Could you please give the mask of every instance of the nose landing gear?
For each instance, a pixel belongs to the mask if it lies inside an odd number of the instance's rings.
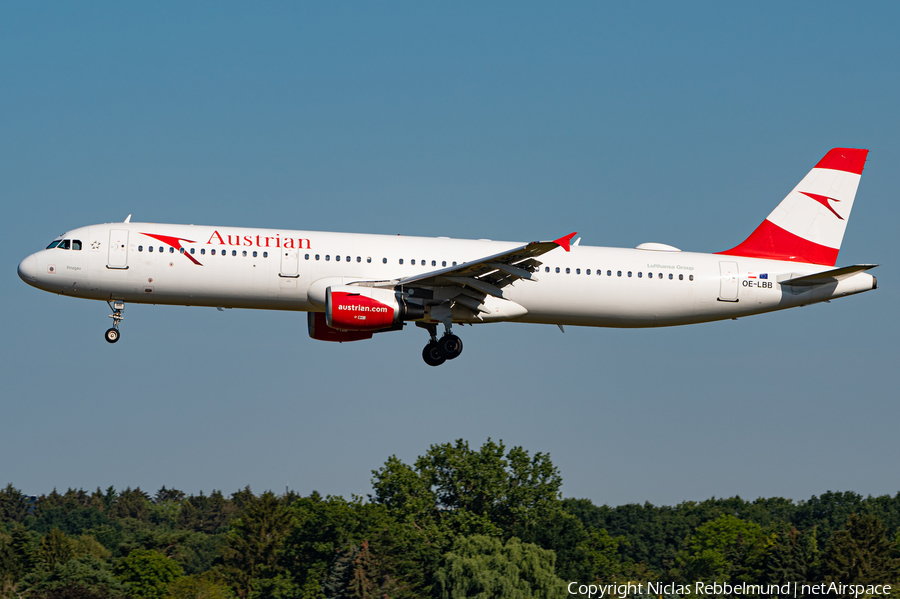
[[[442,364],[447,360],[451,360],[457,357],[462,353],[463,343],[459,337],[451,333],[448,326],[444,335],[439,340],[436,333],[437,325],[431,324],[423,327],[429,331],[431,337],[430,341],[423,350],[422,355],[425,362],[430,366],[438,366]]]
[[[105,332],[105,338],[108,343],[116,343],[120,337],[119,325],[124,319],[122,313],[124,310],[124,302],[120,301],[115,301],[113,302],[107,302],[113,312],[113,313],[108,316],[113,319],[113,327],[109,329]]]

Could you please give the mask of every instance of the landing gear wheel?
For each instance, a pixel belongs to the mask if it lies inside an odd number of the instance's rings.
[[[114,328],[109,328],[105,333],[105,338],[107,342],[111,343],[115,343],[119,340],[120,336],[118,329]]]
[[[443,357],[438,349],[438,344],[435,342],[430,342],[423,350],[422,355],[425,362],[430,366],[438,366],[444,363],[446,359]]]
[[[437,343],[438,350],[441,356],[446,359],[451,360],[459,356],[462,352],[463,348],[463,344],[461,340],[458,336],[448,333],[441,338]]]

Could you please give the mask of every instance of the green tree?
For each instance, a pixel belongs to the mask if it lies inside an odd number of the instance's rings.
[[[235,595],[227,585],[218,581],[212,576],[207,574],[201,575],[187,576],[180,578],[169,585],[164,599],[234,599]]]
[[[522,543],[514,537],[503,543],[498,539],[481,535],[474,535],[469,537],[458,536],[451,551],[444,556],[444,562],[435,575],[437,595],[444,599],[488,599],[561,598],[566,596],[566,583],[554,575],[555,556],[552,551],[546,550],[532,544]]]
[[[0,534],[0,566],[2,570],[0,574],[0,584],[14,585],[34,570],[38,563],[38,557],[34,535],[21,526],[17,524],[8,536]]]
[[[247,597],[252,589],[252,581],[265,576],[273,577],[279,573],[276,563],[276,554],[289,530],[292,523],[292,514],[272,492],[266,492],[257,497],[246,500],[244,510],[237,519],[233,521],[221,551],[221,558],[225,568],[225,574],[238,591],[239,597]]]
[[[881,520],[871,515],[860,516],[851,515],[843,528],[835,533],[823,556],[823,572],[826,580],[847,583],[878,584],[895,582],[900,574],[900,561],[896,556],[895,548],[888,538],[888,533]]]
[[[276,582],[251,581],[252,590],[268,588],[263,596],[279,596],[274,592],[285,593],[290,584],[297,595],[304,597],[322,597],[322,585],[333,565],[347,547],[360,544],[390,526],[391,519],[384,506],[363,502],[358,498],[348,501],[341,497],[322,497],[314,493],[310,497],[298,499],[288,509],[292,517],[292,524],[278,552],[277,568],[268,569],[270,573],[278,573],[272,578]]]
[[[514,536],[557,552],[559,571],[576,578],[582,574],[578,569],[583,562],[576,549],[587,537],[584,527],[576,518],[566,512],[560,498],[561,477],[548,456],[542,453],[531,455],[519,446],[507,450],[502,442],[495,443],[489,439],[477,452],[461,439],[452,444],[434,445],[410,467],[392,455],[383,467],[373,472],[374,502],[387,507],[398,520],[425,532],[439,555],[448,549],[454,536],[479,534],[507,539]],[[434,571],[437,561],[425,565],[427,571]]]
[[[182,569],[175,561],[155,551],[139,549],[131,552],[119,562],[115,570],[116,577],[126,585],[130,596],[143,599],[161,599],[165,593],[167,586],[183,574]]]
[[[457,513],[462,512],[485,517],[491,524],[508,531],[514,525],[524,525],[540,520],[546,512],[560,508],[559,490],[562,482],[560,475],[546,454],[538,453],[532,457],[520,447],[514,447],[507,452],[502,442],[494,443],[489,439],[478,452],[470,449],[468,443],[461,439],[454,444],[433,445],[425,455],[418,458],[413,470],[392,456],[383,468],[373,472],[373,483],[376,501],[398,512],[415,516],[440,518],[443,512]]]
[[[27,496],[17,489],[9,482],[6,487],[0,490],[0,523],[5,522],[22,522],[28,514]]]
[[[151,504],[149,495],[138,487],[132,490],[130,487],[118,494],[115,506],[115,516],[118,518],[132,518],[138,520],[149,520]]]
[[[126,597],[125,587],[115,578],[107,565],[91,555],[84,555],[65,563],[55,565],[51,570],[34,573],[26,579],[29,587],[28,597],[39,599],[117,599]]]
[[[816,539],[816,529],[802,532],[793,527],[783,526],[777,534],[774,543],[770,548],[765,559],[765,581],[771,584],[781,585],[792,582],[807,583],[816,581],[816,568],[819,554]]]
[[[720,581],[755,581],[759,579],[767,549],[770,541],[763,535],[761,527],[757,524],[744,521],[732,515],[724,515],[698,527],[678,556],[678,568],[674,573],[683,581],[691,582],[697,580]]]
[[[589,534],[588,538],[582,545],[584,557],[588,565],[588,577],[579,579],[588,582],[595,581],[610,582],[621,578],[626,569],[621,560],[619,553],[619,545],[625,541],[623,537],[613,537],[604,529],[592,529]]]
[[[75,556],[75,545],[74,541],[68,537],[57,528],[54,528],[41,539],[38,549],[38,559],[43,569],[51,569],[58,564],[63,564],[67,562]]]

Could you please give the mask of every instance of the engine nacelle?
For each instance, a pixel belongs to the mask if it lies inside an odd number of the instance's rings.
[[[326,288],[326,323],[329,327],[342,331],[377,331],[396,327],[406,320],[414,320],[424,317],[424,309],[422,305],[408,303],[400,294],[392,290],[355,286],[337,285]]]
[[[337,330],[328,326],[326,322],[326,315],[321,312],[308,312],[308,328],[310,337],[317,340],[335,342],[348,342],[360,340],[371,339],[374,332],[344,331]]]

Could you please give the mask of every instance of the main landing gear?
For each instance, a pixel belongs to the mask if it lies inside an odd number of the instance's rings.
[[[124,311],[124,302],[120,301],[115,301],[113,302],[107,302],[113,312],[113,313],[108,316],[113,319],[113,327],[109,329],[105,332],[105,338],[108,343],[116,343],[120,337],[119,325],[124,318],[121,313]]]
[[[424,348],[422,354],[424,361],[431,366],[438,366],[442,364],[447,360],[451,360],[457,357],[462,353],[463,347],[463,343],[459,337],[451,333],[448,326],[444,335],[439,340],[437,337],[437,325],[431,324],[426,327],[430,334],[431,340]]]

